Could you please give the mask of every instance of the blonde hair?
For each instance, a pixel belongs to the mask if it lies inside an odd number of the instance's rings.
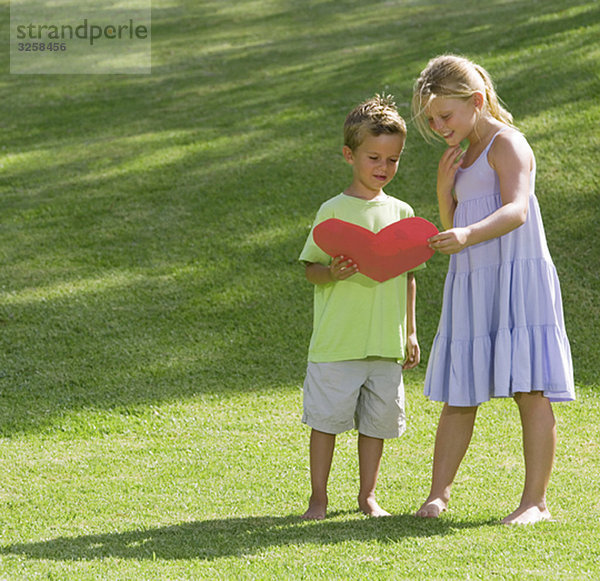
[[[404,120],[397,111],[393,96],[384,94],[377,94],[357,106],[347,115],[344,125],[344,144],[353,151],[363,142],[366,133],[376,136],[384,134],[396,134],[405,139],[407,133],[406,124]]]
[[[509,126],[514,128],[513,117],[503,106],[496,92],[492,79],[485,69],[466,58],[449,54],[431,59],[416,81],[413,88],[412,109],[413,119],[420,133],[430,142],[431,137],[440,138],[430,127],[426,115],[426,109],[434,98],[441,97],[467,100],[478,91],[484,95],[484,110],[495,119]]]

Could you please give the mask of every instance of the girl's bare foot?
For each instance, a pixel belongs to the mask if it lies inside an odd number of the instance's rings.
[[[444,513],[447,509],[447,501],[441,498],[437,497],[438,498],[428,498],[418,511],[414,515],[421,518],[438,518],[443,511]]]
[[[376,501],[374,496],[370,496],[365,499],[358,498],[358,503],[360,509],[365,515],[375,517],[391,516],[390,513],[381,508]]]
[[[541,522],[552,520],[551,514],[545,506],[533,505],[535,506],[526,506],[520,507],[502,520],[502,524],[511,525],[523,525],[534,524]]]
[[[302,519],[307,520],[322,520],[325,518],[327,509],[327,500],[320,500],[311,498],[309,502],[309,506],[307,510],[301,517]]]

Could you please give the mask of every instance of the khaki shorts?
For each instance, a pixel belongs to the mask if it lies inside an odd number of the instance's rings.
[[[302,422],[316,430],[332,434],[338,434],[355,428],[363,435],[384,439],[398,437],[406,430],[406,422],[404,404],[405,399],[401,365],[394,360],[374,358],[370,359],[319,363],[309,362],[304,387],[304,408]]]

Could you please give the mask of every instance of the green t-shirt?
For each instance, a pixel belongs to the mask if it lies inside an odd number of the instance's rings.
[[[407,287],[407,273],[379,283],[358,272],[346,280],[314,286],[314,306],[313,331],[309,347],[308,360],[312,362],[326,362],[361,359],[371,356],[404,359],[406,343]],[[394,222],[414,215],[412,208],[407,204],[395,198],[385,195],[376,200],[366,200],[340,194],[322,204],[312,227],[330,218],[335,218],[359,225],[375,233]],[[299,261],[328,265],[332,259],[315,244],[311,230],[300,256]]]

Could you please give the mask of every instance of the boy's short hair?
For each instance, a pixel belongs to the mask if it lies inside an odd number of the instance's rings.
[[[367,132],[375,136],[386,134],[397,134],[405,138],[407,133],[406,124],[398,112],[392,95],[381,95],[378,94],[360,104],[349,113],[344,124],[344,145],[354,151],[362,142]]]

